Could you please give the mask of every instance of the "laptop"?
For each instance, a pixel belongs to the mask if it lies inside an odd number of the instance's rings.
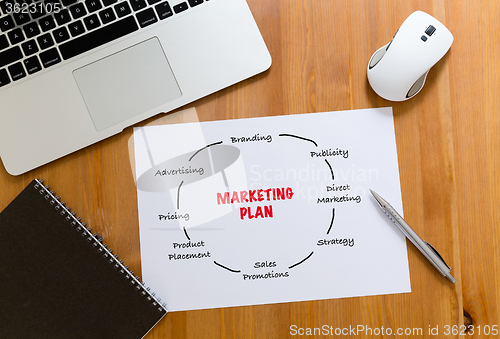
[[[271,66],[271,57],[245,0],[54,0],[15,0],[0,0],[0,156],[7,171],[13,175],[18,175],[120,132],[127,127],[161,112],[167,112],[264,71]]]

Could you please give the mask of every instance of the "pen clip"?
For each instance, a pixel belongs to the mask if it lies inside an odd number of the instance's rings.
[[[426,241],[423,242],[438,256],[438,257],[445,265],[448,269],[451,269],[451,267],[445,262],[443,258],[435,248]]]

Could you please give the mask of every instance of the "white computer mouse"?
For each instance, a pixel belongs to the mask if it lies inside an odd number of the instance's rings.
[[[431,67],[437,63],[447,52],[453,43],[453,35],[445,26],[432,16],[421,11],[416,11],[407,18],[394,36],[391,42],[377,50],[370,59],[367,70],[368,81],[375,92],[385,99],[393,101],[402,101],[412,98],[423,88],[426,77]]]

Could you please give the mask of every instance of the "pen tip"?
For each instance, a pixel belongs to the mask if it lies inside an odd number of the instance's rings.
[[[370,191],[377,202],[380,206],[381,207],[383,208],[383,206],[385,202],[376,192],[370,189]]]

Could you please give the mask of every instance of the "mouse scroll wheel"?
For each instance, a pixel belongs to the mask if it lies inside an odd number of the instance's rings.
[[[425,33],[429,36],[431,36],[436,30],[436,28],[434,26],[430,25],[425,31]]]

